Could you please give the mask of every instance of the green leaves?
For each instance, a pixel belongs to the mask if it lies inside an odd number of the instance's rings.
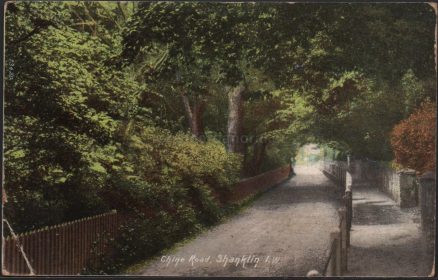
[[[6,59],[14,78],[6,81],[5,112],[6,184],[6,191],[16,198],[7,205],[6,213],[15,223],[18,231],[80,217],[101,211],[107,207],[98,194],[105,186],[109,175],[115,172],[123,172],[128,176],[133,174],[132,166],[123,155],[118,134],[126,117],[144,117],[149,110],[138,108],[139,97],[146,87],[138,85],[127,72],[122,72],[108,63],[119,52],[118,36],[99,36],[99,28],[80,29],[76,23],[79,15],[77,9],[90,12],[85,17],[92,17],[108,10],[103,6],[85,3],[16,3],[17,13],[7,13]],[[54,213],[44,218],[38,217],[51,207]],[[41,28],[36,23],[44,20],[54,23]],[[39,32],[32,32],[37,27]]]
[[[91,164],[90,169],[93,171],[95,171],[99,173],[106,174],[107,174],[107,172],[105,168],[98,162],[95,162]]]
[[[259,3],[201,3],[165,2],[123,3],[89,2],[19,2],[7,4],[6,23],[5,157],[6,188],[12,199],[5,210],[21,230],[70,219],[121,206],[104,196],[113,191],[121,197],[128,192],[136,203],[133,208],[149,207],[145,201],[157,208],[166,234],[172,231],[189,232],[201,222],[209,223],[221,216],[213,196],[225,191],[238,179],[242,158],[227,154],[223,146],[228,110],[227,93],[231,87],[244,82],[244,132],[248,139],[244,165],[256,163],[255,173],[283,164],[306,141],[325,142],[358,155],[383,159],[392,158],[388,134],[394,125],[409,114],[424,100],[434,100],[436,82],[433,61],[433,34],[435,18],[425,5],[374,5]],[[186,135],[190,114],[194,113],[207,132],[207,142],[200,142]],[[173,211],[185,216],[182,225],[174,226]],[[145,236],[166,243],[169,239],[152,234]],[[182,96],[188,105],[184,108]]]
[[[25,150],[20,149],[18,150],[9,150],[6,154],[5,152],[5,156],[6,156],[11,159],[13,160],[15,159],[19,159],[25,157]]]

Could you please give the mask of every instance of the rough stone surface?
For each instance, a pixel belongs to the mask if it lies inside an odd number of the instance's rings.
[[[401,207],[415,207],[418,203],[418,189],[415,171],[407,169],[397,171],[389,167],[374,162],[361,160],[356,160],[352,162],[353,170],[353,185],[360,187],[379,188],[388,195]]]
[[[327,251],[329,247],[329,233],[338,225],[338,202],[333,192],[334,186],[316,167],[298,167],[296,169],[297,176],[264,194],[248,208],[225,223],[219,225],[204,233],[167,256],[171,262],[167,265],[164,257],[159,257],[141,270],[137,274],[156,276],[305,276],[311,270],[323,271]],[[247,257],[247,262],[244,267],[241,262],[236,266],[236,262],[228,263],[223,262],[226,256],[230,262],[232,258],[240,258]],[[196,256],[198,262],[190,262],[191,256]],[[177,259],[185,258],[176,265]],[[260,260],[255,267],[256,258]],[[222,262],[218,261],[222,254]]]

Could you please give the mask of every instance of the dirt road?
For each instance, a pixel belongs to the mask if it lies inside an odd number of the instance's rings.
[[[146,267],[137,272],[141,275],[166,276],[305,276],[310,269],[323,270],[326,252],[329,246],[329,232],[337,226],[338,216],[336,210],[338,206],[333,190],[333,185],[316,167],[296,167],[297,176],[267,192],[246,209],[226,222],[215,227],[208,231],[203,233],[194,240],[177,249],[171,254],[162,256],[153,261]]]

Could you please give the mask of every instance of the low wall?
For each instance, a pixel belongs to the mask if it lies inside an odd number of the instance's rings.
[[[413,207],[417,206],[418,202],[418,187],[415,172],[411,171],[396,171],[389,168],[385,168],[380,172],[380,176],[377,177],[377,185],[381,190],[387,194],[401,207]]]
[[[290,167],[291,166],[288,165],[260,174],[256,176],[241,180],[233,186],[233,191],[225,197],[225,201],[233,203],[238,202],[248,197],[267,190],[272,187],[273,187],[287,179],[289,177]]]
[[[390,197],[401,207],[414,207],[418,205],[418,184],[415,172],[411,170],[402,170],[398,171],[393,169],[378,162],[362,160],[356,160],[352,162],[352,172],[353,186],[358,186],[375,188],[379,189]]]

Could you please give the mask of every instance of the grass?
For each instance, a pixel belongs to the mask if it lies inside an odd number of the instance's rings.
[[[181,241],[175,243],[172,247],[165,249],[153,256],[145,260],[143,260],[130,266],[126,269],[124,274],[131,275],[138,275],[144,267],[146,267],[153,261],[159,257],[163,255],[169,255],[173,253],[179,248],[183,246],[196,238],[197,236],[206,231],[213,226],[209,226],[211,227],[204,227],[200,229],[197,233],[189,236],[185,238]]]
[[[155,260],[161,256],[166,255],[170,255],[175,252],[180,248],[197,238],[201,234],[206,232],[212,228],[218,225],[226,222],[236,215],[242,212],[248,208],[259,198],[266,192],[271,190],[281,184],[281,182],[265,191],[260,192],[250,196],[235,204],[226,205],[224,209],[224,215],[221,220],[213,225],[209,226],[205,226],[195,233],[174,244],[172,247],[165,249],[151,257],[147,259],[134,264],[125,269],[123,274],[128,275],[137,275],[146,267]]]
[[[163,250],[155,255],[145,260],[139,262],[130,266],[125,270],[125,274],[135,275],[140,273],[143,268],[148,266],[151,262],[163,255],[170,255],[175,252],[180,248],[197,238],[201,234],[218,225],[225,222],[235,215],[241,212],[249,206],[256,198],[255,195],[254,197],[248,198],[241,202],[237,204],[227,205],[224,212],[225,213],[221,220],[215,224],[210,226],[203,226],[200,230],[193,234],[176,243],[171,247]]]

